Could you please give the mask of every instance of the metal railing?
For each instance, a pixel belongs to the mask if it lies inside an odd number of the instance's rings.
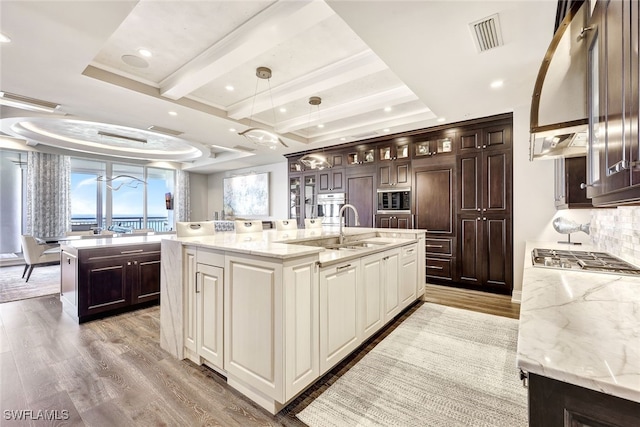
[[[156,232],[170,231],[173,227],[169,223],[168,217],[148,217],[145,226],[143,217],[139,216],[131,217],[116,217],[112,218],[111,225],[112,225],[124,228],[136,229],[149,228]],[[95,217],[71,217],[71,226],[91,226],[103,229],[107,229],[106,219],[104,219],[100,225]]]

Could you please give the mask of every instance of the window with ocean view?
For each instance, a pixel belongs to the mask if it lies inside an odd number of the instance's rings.
[[[73,229],[112,229],[123,232],[138,229],[149,229],[157,232],[173,230],[174,226],[173,210],[167,209],[166,198],[168,194],[173,194],[175,182],[175,172],[171,170],[133,165],[71,158],[71,220]]]

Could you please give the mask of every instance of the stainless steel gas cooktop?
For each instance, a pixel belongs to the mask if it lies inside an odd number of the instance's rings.
[[[637,267],[605,252],[596,252],[546,249],[537,248],[532,251],[533,266],[539,267],[575,270],[626,275],[640,276],[640,269]]]

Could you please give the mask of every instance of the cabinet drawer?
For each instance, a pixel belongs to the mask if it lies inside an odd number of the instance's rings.
[[[401,248],[401,255],[403,260],[417,256],[417,245],[415,244],[411,244],[413,245],[408,245]]]
[[[432,258],[426,257],[426,275],[431,277],[444,278],[451,279],[451,269],[452,259],[446,259]]]
[[[426,253],[442,254],[451,255],[452,253],[452,243],[451,239],[443,238],[425,238],[426,249]]]

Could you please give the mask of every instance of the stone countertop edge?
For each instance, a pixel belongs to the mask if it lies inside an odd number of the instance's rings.
[[[524,371],[544,376],[632,401],[640,403],[640,277],[542,268],[532,266],[531,251],[535,248],[559,249],[581,251],[601,251],[590,245],[570,246],[546,242],[527,242],[525,253],[517,355],[516,360],[517,366]]]

